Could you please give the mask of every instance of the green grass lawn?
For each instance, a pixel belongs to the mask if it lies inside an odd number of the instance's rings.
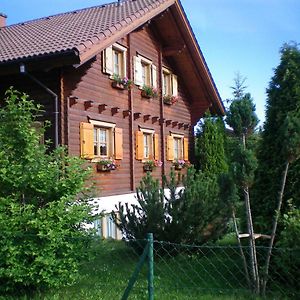
[[[202,248],[198,249],[176,245],[164,245],[172,255],[164,254],[156,249],[154,272],[154,283],[155,299],[172,300],[205,299],[255,299],[248,290],[237,248],[225,248],[221,246]],[[46,299],[53,300],[70,299],[74,300],[91,299],[116,300],[121,299],[123,293],[138,261],[139,257],[134,250],[123,242],[106,240],[106,241],[96,240],[93,246],[90,260],[82,265],[79,281],[73,286],[52,290],[29,297],[24,296],[19,298],[23,300],[31,299],[35,300]],[[147,266],[145,265],[142,270],[131,294],[129,299],[147,299]],[[281,297],[273,297],[271,299],[284,299]],[[225,244],[230,244],[229,239]]]

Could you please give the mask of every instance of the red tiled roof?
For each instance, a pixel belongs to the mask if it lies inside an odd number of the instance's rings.
[[[22,23],[0,28],[0,64],[10,62],[21,59],[28,59],[40,56],[47,56],[53,54],[58,54],[74,50],[82,54],[100,41],[110,36],[115,32],[129,25],[135,21],[166,2],[171,2],[168,0],[127,0],[121,2],[121,6],[116,2],[104,5],[73,11]]]

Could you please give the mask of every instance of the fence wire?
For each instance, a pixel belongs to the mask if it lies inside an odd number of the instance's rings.
[[[240,250],[237,246],[222,246],[210,245],[203,246],[176,244],[160,241],[154,241],[154,299],[178,300],[197,299],[260,299],[259,295],[254,295],[248,283]],[[95,238],[89,251],[89,259],[81,264],[79,280],[74,286],[47,291],[30,298],[21,299],[43,299],[47,300],[62,299],[91,299],[116,300],[121,299],[129,280],[135,269],[140,256],[148,240],[121,241],[107,240]],[[266,299],[300,299],[299,257],[300,249],[281,249],[277,248],[273,250],[266,294]],[[147,263],[145,263],[131,292],[128,299],[148,299],[147,288]],[[263,266],[267,253],[267,247],[257,247],[257,254],[259,265]],[[250,252],[250,247],[242,247],[245,257],[249,262]],[[259,272],[263,274],[262,267]]]

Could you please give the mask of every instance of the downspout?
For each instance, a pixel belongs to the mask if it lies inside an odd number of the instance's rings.
[[[54,126],[55,128],[54,145],[56,149],[58,146],[58,113],[59,115],[58,108],[58,95],[55,93],[45,85],[32,75],[27,72],[24,64],[20,64],[20,73],[23,74],[27,75],[30,79],[36,83],[41,87],[49,94],[54,98],[54,113],[53,111],[54,117]]]

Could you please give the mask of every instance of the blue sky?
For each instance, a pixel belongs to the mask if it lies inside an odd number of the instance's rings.
[[[223,100],[231,97],[231,87],[236,72],[240,72],[243,76],[247,77],[246,83],[248,90],[252,95],[257,108],[257,114],[262,122],[264,118],[264,107],[266,98],[265,91],[273,74],[273,70],[279,63],[279,50],[283,43],[291,41],[300,42],[300,0],[181,0],[182,3],[218,89]],[[8,15],[7,24],[12,24],[62,12],[112,2],[108,0],[32,0],[0,0],[0,11]]]

